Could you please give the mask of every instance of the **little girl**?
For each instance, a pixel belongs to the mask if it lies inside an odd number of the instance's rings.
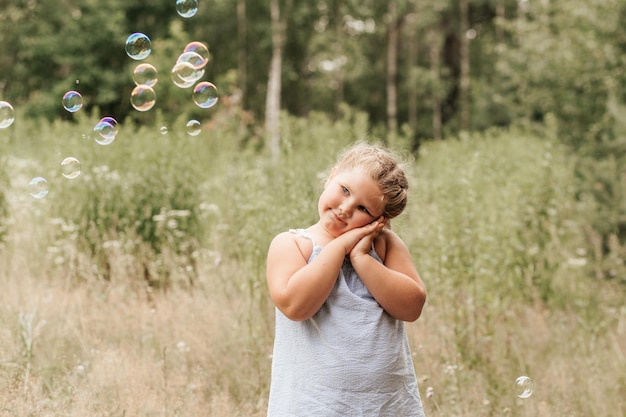
[[[343,154],[330,173],[318,202],[319,221],[310,227],[281,233],[272,240],[267,257],[267,280],[270,295],[276,306],[276,323],[268,417],[424,417],[404,322],[418,320],[426,299],[425,287],[414,266],[410,253],[401,239],[387,227],[390,220],[400,214],[406,206],[408,184],[404,172],[388,150],[375,145],[357,144]]]

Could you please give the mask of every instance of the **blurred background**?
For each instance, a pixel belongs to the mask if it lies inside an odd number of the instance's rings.
[[[274,234],[315,222],[318,191],[338,151],[360,139],[390,145],[408,162],[411,190],[410,205],[392,226],[407,243],[430,294],[422,318],[408,326],[423,403],[428,416],[626,416],[626,30],[626,0],[336,0],[332,1],[160,0],[0,0],[0,286],[0,416],[97,416],[264,416],[266,408],[273,337],[273,309],[265,285],[265,252]]]

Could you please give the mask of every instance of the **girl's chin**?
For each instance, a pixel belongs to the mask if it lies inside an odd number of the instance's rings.
[[[332,219],[333,220],[323,221],[319,223],[325,231],[327,233],[333,237],[336,237],[346,232],[347,230],[345,224],[339,224],[336,220]]]

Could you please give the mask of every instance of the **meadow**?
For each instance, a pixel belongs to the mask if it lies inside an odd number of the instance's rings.
[[[11,128],[0,131],[1,160],[0,238],[0,416],[186,416],[264,417],[270,376],[274,310],[265,287],[265,254],[271,238],[281,231],[314,223],[318,192],[337,151],[357,140],[375,140],[364,115],[349,112],[338,122],[313,113],[308,119],[283,118],[283,154],[275,161],[258,148],[260,141],[243,134],[237,118],[225,112],[215,117],[197,137],[186,134],[183,117],[166,128],[122,122],[114,142],[104,147],[93,141],[95,118],[77,115],[73,121],[37,122],[18,118]],[[535,131],[522,129],[484,133],[422,145],[416,155],[409,155],[402,137],[388,139],[406,157],[411,182],[409,207],[391,226],[408,244],[429,293],[421,319],[407,325],[423,402],[428,416],[584,417],[626,416],[626,322],[624,249],[615,237],[605,240],[591,227],[599,209],[574,174],[578,159],[561,146],[550,129]],[[59,164],[68,155],[80,160],[80,175],[73,180],[63,177]],[[48,194],[41,199],[30,196],[29,180],[38,175],[48,180]],[[531,378],[535,388],[526,399],[517,395],[515,381],[522,374]]]

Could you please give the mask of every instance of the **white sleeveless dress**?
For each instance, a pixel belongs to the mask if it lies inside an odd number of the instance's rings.
[[[325,303],[312,318],[301,322],[291,321],[276,308],[276,323],[268,413],[269,417],[425,417],[420,397],[404,323],[392,317],[384,311],[371,295],[346,258],[343,264],[335,286]],[[313,251],[308,261],[310,263],[322,249],[304,229],[292,230],[313,241]],[[380,262],[379,258],[372,248],[370,254]]]

